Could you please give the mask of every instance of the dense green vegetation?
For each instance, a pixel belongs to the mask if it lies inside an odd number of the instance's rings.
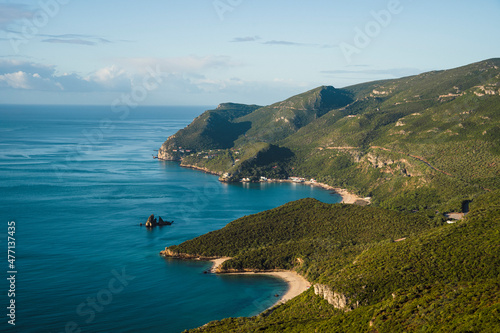
[[[250,122],[252,125],[248,132],[236,141],[236,145],[240,146],[250,142],[263,142],[276,143],[294,133],[300,129],[326,114],[331,110],[344,107],[353,101],[352,95],[349,91],[337,89],[330,87],[323,86],[290,98],[282,102],[276,103],[267,107],[263,107],[236,120],[239,122]]]
[[[360,194],[375,197],[374,204],[393,209],[444,211],[460,210],[462,201],[471,199],[487,190],[500,189],[500,59],[492,59],[455,69],[431,72],[400,79],[371,82],[344,88],[320,87],[266,107],[225,104],[200,116],[188,127],[167,140],[161,149],[174,159],[183,159],[184,163],[206,168],[215,172],[229,174],[226,180],[235,181],[244,178],[286,178],[290,176],[313,178],[333,186],[343,187]],[[219,149],[227,151],[207,160],[197,155],[174,153],[178,146],[203,154]],[[266,144],[282,148],[271,160],[264,152],[270,150]],[[244,151],[248,154],[243,158],[233,157],[233,151]]]
[[[204,112],[203,114],[194,119],[192,123],[168,139],[159,150],[169,154],[174,159],[179,159],[184,156],[178,149],[183,148],[198,152],[213,149],[226,149],[234,146],[234,142],[238,137],[246,132],[252,125],[248,122],[241,122],[235,123],[234,120],[250,113],[261,107],[254,105],[246,105],[231,103],[220,104],[217,109]]]
[[[283,305],[273,310],[269,310],[257,316],[250,318],[231,318],[209,323],[204,327],[188,331],[195,332],[224,333],[229,332],[293,332],[298,333],[309,332],[338,333],[387,332],[483,332],[487,333],[499,331],[500,327],[498,320],[500,312],[500,287],[497,281],[468,282],[454,285],[450,284],[420,285],[410,288],[403,294],[392,300],[388,300],[369,306],[361,307],[353,311],[345,313],[334,308],[321,298],[314,295],[313,291],[309,290]]]
[[[342,89],[320,87],[266,107],[228,103],[206,112],[166,141],[160,149],[160,156],[219,173],[224,181],[297,176],[348,189],[352,192],[372,197],[372,207],[324,204],[312,199],[299,200],[269,211],[239,219],[218,230],[178,245],[168,246],[171,251],[201,256],[232,256],[221,268],[228,270],[294,269],[313,283],[321,284],[346,298],[348,313],[335,308],[311,289],[286,304],[252,318],[233,318],[211,323],[198,330],[204,332],[239,332],[256,331],[279,332],[500,332],[500,132],[500,59],[491,59],[466,66],[444,71],[435,71],[405,78],[364,83]],[[466,210],[470,201],[471,210],[464,220],[452,225],[445,224],[445,213]]]
[[[351,301],[360,303],[353,311],[345,312],[335,308],[313,292],[312,288],[298,297],[278,307],[251,318],[232,318],[210,323],[194,332],[248,332],[252,331],[279,332],[399,332],[407,331],[432,332],[496,332],[500,331],[500,234],[500,192],[479,196],[471,206],[471,211],[464,221],[451,225],[444,225],[428,230],[422,227],[419,234],[399,242],[382,241],[373,243],[348,260],[340,260],[344,254],[342,249],[332,250],[327,259],[320,260],[314,259],[308,265],[323,264],[330,260],[332,269],[323,271],[317,279],[309,277],[310,281],[327,284],[336,292],[352,296]],[[252,216],[233,222],[229,229],[242,228],[253,224]],[[289,204],[267,213],[271,222],[274,214],[303,202]],[[207,244],[204,248],[215,253],[226,247],[231,250],[232,246],[215,244],[213,248]],[[349,208],[362,215],[372,214],[366,208],[353,206]],[[257,242],[268,243],[265,232],[255,236]],[[223,254],[239,253],[234,249],[229,252]],[[329,209],[345,208],[337,205]],[[315,204],[306,199],[306,203]]]
[[[232,260],[225,262],[223,268],[230,269],[289,269],[295,266],[299,257],[303,263],[300,268],[307,274],[318,271],[314,266],[309,267],[309,262],[339,251],[352,254],[362,251],[366,245],[375,242],[406,237],[442,223],[440,219],[417,214],[400,213],[378,208],[337,204],[333,205],[322,203],[314,199],[304,199],[289,203],[272,210],[241,218],[218,230],[185,242],[177,246],[169,246],[170,250],[181,253],[195,254],[206,257],[221,256],[232,256]]]

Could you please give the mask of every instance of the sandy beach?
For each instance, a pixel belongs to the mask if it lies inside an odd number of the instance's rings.
[[[345,189],[340,188],[331,186],[327,184],[317,182],[305,181],[297,184],[310,185],[320,187],[326,190],[332,191],[340,195],[342,199],[341,203],[349,204],[366,205],[370,204],[371,202],[370,198],[363,198],[349,192]],[[291,183],[297,183],[288,179],[284,180],[278,179],[269,179],[268,182],[277,182],[284,183],[282,182]]]
[[[323,188],[323,189],[333,191],[340,195],[341,195],[342,199],[341,203],[350,204],[355,204],[363,206],[371,204],[371,198],[363,198],[349,192],[345,189],[330,186],[330,185],[313,181],[304,181],[298,184],[301,184],[315,186]],[[209,174],[216,175],[220,176],[220,173],[213,172],[206,168],[200,167],[193,165],[187,165],[181,163],[180,166],[204,172]],[[268,179],[267,182],[290,183],[296,183],[295,181],[288,179]],[[161,158],[158,159],[162,160]]]
[[[351,193],[344,189],[337,188],[333,188],[333,190],[337,193],[342,196],[342,202],[340,203],[351,204],[358,204],[363,205],[370,204],[370,199],[368,198],[362,198],[356,195]]]
[[[331,186],[323,183],[311,182],[304,182],[304,184],[309,185],[317,186],[327,190],[333,191],[338,194],[342,197],[342,199],[341,203],[350,204],[354,204],[365,205],[370,204],[370,198],[362,198],[354,194],[349,192],[345,189],[334,187]]]
[[[285,294],[281,295],[277,301],[272,307],[278,304],[282,304],[292,299],[308,289],[312,285],[306,279],[297,273],[293,271],[271,271],[267,272],[249,272],[227,273],[222,274],[247,275],[264,275],[273,276],[279,278],[283,280],[288,284],[288,288]],[[211,270],[212,274],[216,272],[218,267],[225,261],[231,258],[228,257],[211,260],[214,264]]]
[[[212,273],[216,273],[217,268],[224,262],[232,258],[228,257],[223,257],[221,258],[210,260],[213,264],[213,265],[210,271]]]

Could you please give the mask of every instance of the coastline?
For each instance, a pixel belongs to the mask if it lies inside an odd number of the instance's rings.
[[[339,203],[348,204],[354,204],[364,206],[371,204],[371,198],[362,198],[357,195],[352,193],[345,189],[331,186],[327,184],[316,182],[307,181],[301,182],[296,182],[289,179],[270,179],[266,181],[269,183],[291,183],[307,185],[314,186],[322,188],[326,190],[332,191],[338,194],[342,197],[342,201]],[[182,162],[176,161],[179,162],[181,167],[183,167],[199,171],[205,172],[205,173],[217,176],[221,176],[221,173],[215,172],[203,167],[196,166],[194,165],[182,164]],[[158,160],[163,161],[170,161],[159,157]]]
[[[213,265],[210,271],[213,273],[228,275],[263,275],[272,276],[283,280],[287,283],[288,287],[287,291],[282,295],[280,295],[279,299],[271,306],[267,310],[284,303],[290,300],[299,295],[311,287],[311,283],[304,278],[304,277],[293,271],[286,270],[280,271],[250,272],[219,272],[219,267],[227,260],[231,259],[229,256],[221,258],[210,260],[213,264]]]
[[[217,176],[221,176],[221,173],[219,173],[209,170],[208,168],[200,167],[193,165],[184,164],[180,163],[180,166],[183,167],[199,171],[205,172],[205,173]]]
[[[292,183],[307,185],[319,187],[329,191],[332,191],[338,194],[342,197],[342,201],[340,203],[348,204],[367,205],[371,204],[371,198],[363,198],[344,189],[338,187],[334,187],[327,184],[316,182],[307,181],[301,182],[297,182],[287,179],[271,179],[266,182]]]
[[[212,267],[208,272],[215,274],[234,275],[263,275],[272,276],[280,279],[287,283],[288,287],[286,292],[282,295],[269,307],[265,311],[274,308],[275,306],[283,304],[301,294],[312,286],[310,282],[296,272],[289,270],[282,270],[262,271],[256,272],[252,271],[232,272],[224,272],[220,270],[221,265],[231,257],[211,258],[201,258],[197,256],[184,256],[168,252],[170,251],[166,247],[165,250],[160,252],[165,256],[186,259],[207,260],[213,263]],[[334,187],[327,184],[314,181],[303,181],[299,182],[288,179],[269,179],[264,182],[273,183],[291,183],[307,185],[319,187],[325,190],[334,192],[342,197],[341,204],[352,204],[364,206],[371,204],[371,198],[363,198],[344,189],[338,187]],[[207,173],[213,175],[220,176],[221,174],[202,167],[180,163],[180,166]]]

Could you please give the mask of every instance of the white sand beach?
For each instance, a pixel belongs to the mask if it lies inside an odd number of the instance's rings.
[[[216,271],[222,264],[224,262],[232,258],[228,257],[221,257],[221,258],[210,260],[213,264],[213,265],[210,271],[212,273],[216,273]]]
[[[293,271],[269,271],[265,272],[247,272],[225,273],[221,274],[248,275],[266,275],[273,276],[279,278],[283,280],[288,284],[288,288],[285,294],[281,295],[277,302],[273,306],[284,303],[292,299],[308,289],[312,285],[306,279],[297,273]],[[217,259],[211,260],[214,264],[211,270],[212,273],[216,273],[219,266],[225,261],[232,258],[226,257]]]
[[[310,185],[320,187],[326,190],[332,191],[340,195],[342,199],[341,203],[352,204],[367,205],[371,203],[371,198],[363,198],[349,192],[345,189],[340,188],[331,186],[327,184],[317,182],[309,181],[305,181],[299,184]],[[287,179],[288,180],[274,179],[269,179],[268,182],[289,183],[294,183],[294,181]]]

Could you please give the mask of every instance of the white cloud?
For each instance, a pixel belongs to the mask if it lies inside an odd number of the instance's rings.
[[[83,96],[78,93],[88,93],[84,96],[94,96],[95,100],[79,100],[79,103],[84,103],[94,102],[98,96],[104,96],[108,93],[130,93],[133,87],[144,84],[144,79],[154,74],[160,84],[150,95],[152,103],[175,103],[179,104],[194,103],[219,103],[223,101],[247,102],[252,103],[275,102],[277,96],[288,97],[305,89],[303,83],[286,80],[279,80],[263,82],[255,82],[229,76],[234,71],[226,70],[242,65],[234,62],[231,58],[220,56],[209,56],[203,57],[190,56],[174,58],[144,58],[122,59],[115,61],[115,65],[105,67],[84,75],[72,72],[62,74],[57,72],[56,67],[27,61],[7,60],[0,60],[0,93],[4,94],[9,91],[25,92],[35,96],[36,92],[58,92],[56,97],[62,100],[68,96]],[[252,101],[253,96],[262,96],[261,101]]]
[[[10,59],[2,59],[0,62],[0,74],[12,73],[20,71],[28,73],[37,73],[43,76],[49,76],[53,75],[55,71],[55,67],[36,63],[32,62]]]
[[[59,90],[80,92],[99,91],[123,91],[130,90],[131,84],[131,80],[124,69],[120,69],[115,66],[103,68],[85,77],[75,73],[65,73],[57,76],[55,67],[46,65],[16,60],[0,60],[0,88],[48,91],[46,90]]]
[[[14,89],[37,90],[61,90],[62,86],[57,82],[55,82],[47,78],[44,78],[37,73],[31,74],[21,71],[0,75],[0,81],[3,85]]]
[[[115,65],[100,69],[94,73],[91,77],[94,81],[103,83],[107,83],[112,80],[113,80],[118,77],[123,76],[125,75],[125,71],[122,69],[118,69]]]
[[[97,84],[107,88],[111,90],[121,90],[130,89],[131,81],[130,77],[125,70],[112,65],[98,70],[87,77],[83,79],[89,82],[93,82]]]
[[[27,81],[28,81],[28,76],[25,72],[19,71],[19,72],[4,74],[5,75],[0,75],[0,82],[2,82],[7,86],[16,89],[30,89],[30,87]]]
[[[141,58],[117,59],[116,64],[99,69],[94,72],[84,75],[73,73],[57,74],[55,66],[46,65],[27,61],[8,59],[0,60],[0,88],[47,91],[48,90],[62,90],[68,92],[116,91],[128,92],[134,84],[139,85],[143,84],[143,79],[153,74],[161,78],[162,85],[174,91],[178,90],[194,92],[213,91],[224,89],[228,86],[224,81],[213,78],[226,68],[230,68],[241,65],[232,61],[230,57],[220,56],[188,56],[186,57],[164,58]],[[65,37],[72,37],[72,34]]]

